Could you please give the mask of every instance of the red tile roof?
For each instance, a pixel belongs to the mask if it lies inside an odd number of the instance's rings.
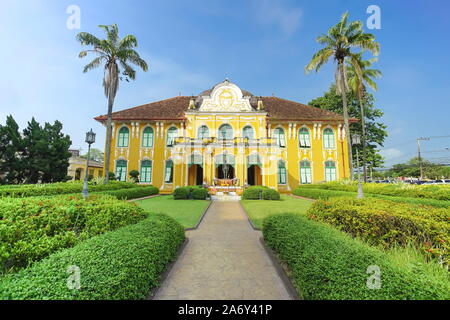
[[[154,120],[176,120],[181,121],[185,120],[185,112],[187,111],[191,97],[187,96],[181,96],[155,102],[124,110],[115,112],[112,115],[113,121]],[[261,97],[266,111],[270,120],[289,121],[343,121],[343,116],[333,112],[310,106],[284,99],[275,97]],[[106,115],[95,117],[95,120],[102,122],[106,121],[107,117]],[[350,119],[351,123],[357,121],[357,119]]]

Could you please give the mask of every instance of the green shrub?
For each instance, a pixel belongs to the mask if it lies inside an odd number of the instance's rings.
[[[173,260],[178,249],[184,240],[184,228],[174,220],[164,215],[153,215],[135,225],[125,227],[90,239],[72,248],[56,253],[32,266],[17,273],[9,275],[0,280],[0,299],[5,300],[18,299],[35,300],[127,300],[146,299],[151,289],[157,285],[161,274],[169,263]],[[69,290],[67,286],[68,278],[72,273],[67,271],[70,266],[78,266],[80,273],[80,290]]]
[[[279,192],[273,189],[266,189],[268,190],[263,190],[262,196],[264,200],[280,200],[280,196]]]
[[[332,198],[334,199],[316,201],[310,208],[307,213],[310,218],[322,221],[333,225],[355,237],[358,237],[372,244],[390,247],[397,245],[405,246],[411,243],[422,249],[424,253],[440,260],[445,264],[449,264],[450,234],[450,213],[448,209],[415,206],[377,199]]]
[[[208,195],[208,191],[206,189],[202,188],[194,188],[192,192],[192,195],[193,199],[198,200],[206,200],[206,199]]]
[[[101,192],[103,194],[105,194],[113,196],[121,200],[127,200],[141,198],[145,197],[159,194],[159,189],[153,186],[146,186],[144,187],[130,188],[118,190],[114,190]]]
[[[450,299],[450,284],[447,271],[441,268],[439,275],[429,273],[429,269],[419,264],[413,265],[393,260],[391,256],[381,250],[355,239],[325,224],[313,221],[303,216],[292,214],[285,214],[270,217],[264,220],[263,233],[266,242],[278,255],[281,260],[286,263],[295,286],[304,299],[319,300],[387,299],[391,300],[402,299],[410,300],[417,299]],[[369,289],[367,285],[370,279],[370,266],[376,266],[380,268],[381,274],[381,289]]]
[[[51,198],[37,197],[22,199],[5,198],[0,200],[0,251],[0,272],[13,268],[26,267],[30,262],[37,261],[60,249],[71,247],[80,242],[95,235],[116,229],[122,226],[135,223],[145,218],[146,214],[137,205],[118,200],[112,197],[104,195],[91,195],[88,200],[84,200],[80,194],[76,196],[59,196]]]
[[[252,186],[245,189],[242,195],[242,199],[247,200],[258,200],[262,199],[267,200],[279,200],[280,198],[278,191],[269,188],[264,186]]]
[[[5,197],[21,198],[25,197],[48,196],[67,194],[72,194],[81,193],[83,186],[83,182],[76,182],[56,183],[48,184],[24,185],[12,186],[5,186],[0,188],[0,198]],[[102,184],[90,183],[89,188],[89,192],[98,192],[123,189],[128,188],[134,188],[138,187],[136,184],[127,182],[118,182],[114,181],[107,184]]]
[[[173,193],[173,196],[175,200],[177,200],[188,199],[189,197],[190,192],[190,188],[188,187],[180,187],[176,189],[175,189]]]

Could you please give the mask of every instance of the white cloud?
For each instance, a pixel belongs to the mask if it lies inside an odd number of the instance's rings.
[[[400,158],[404,155],[404,153],[398,149],[394,148],[389,148],[381,150],[381,154],[385,159],[387,164],[394,160]]]
[[[303,13],[303,10],[299,8],[280,3],[280,2],[272,0],[262,0],[256,2],[257,6],[257,15],[258,19],[261,23],[268,24],[273,24],[278,25],[281,29],[286,35],[290,35],[294,33],[298,28],[300,24]]]

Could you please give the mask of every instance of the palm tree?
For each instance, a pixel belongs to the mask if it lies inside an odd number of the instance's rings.
[[[318,37],[317,42],[325,46],[313,55],[312,59],[305,68],[306,74],[314,69],[317,73],[323,65],[328,62],[332,56],[337,64],[335,76],[336,82],[336,92],[342,96],[343,104],[344,127],[347,138],[349,157],[350,179],[353,179],[352,150],[349,125],[349,119],[346,94],[349,90],[347,79],[347,74],[345,65],[346,58],[352,65],[356,54],[352,52],[352,49],[357,48],[370,51],[376,56],[379,51],[379,44],[375,41],[375,37],[371,34],[363,32],[363,25],[361,21],[355,21],[348,23],[348,11],[342,16],[340,21],[334,26],[329,29],[327,34]],[[355,69],[360,72],[358,65],[355,65]]]
[[[104,69],[103,86],[105,95],[108,100],[108,108],[106,130],[105,163],[105,183],[109,182],[109,171],[112,131],[112,113],[114,101],[119,87],[119,81],[124,77],[127,82],[136,78],[136,72],[130,65],[130,63],[139,67],[144,71],[148,70],[147,64],[134,49],[137,47],[137,39],[132,35],[128,35],[121,39],[119,37],[119,31],[117,25],[115,24],[110,26],[102,25],[98,26],[105,31],[107,38],[102,40],[89,33],[83,32],[79,33],[76,38],[83,45],[92,46],[92,49],[80,52],[79,57],[84,58],[90,53],[94,53],[97,57],[84,67],[83,73],[103,65]]]
[[[363,171],[364,181],[367,182],[366,152],[366,138],[365,119],[364,100],[364,96],[368,87],[372,88],[375,92],[378,88],[374,79],[381,77],[382,75],[381,71],[374,69],[370,69],[372,64],[377,61],[377,58],[373,58],[366,60],[362,60],[362,52],[353,57],[354,58],[353,62],[348,61],[347,71],[348,77],[348,83],[350,88],[356,95],[359,101],[362,131],[362,145]]]

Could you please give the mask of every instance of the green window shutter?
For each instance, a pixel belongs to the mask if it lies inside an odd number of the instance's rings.
[[[310,139],[309,130],[306,128],[301,128],[299,132],[299,146],[302,148],[309,148],[311,147],[311,143]]]
[[[167,141],[166,145],[171,147],[172,146],[174,145],[175,141],[175,139],[178,133],[178,129],[174,127],[172,127],[168,130],[167,135]]]
[[[140,181],[144,183],[151,183],[152,181],[152,161],[148,160],[144,160],[146,161],[142,161],[141,168],[141,177]]]
[[[200,139],[204,139],[209,138],[209,128],[206,126],[201,126],[200,128],[199,126],[198,133],[198,138]]]
[[[336,181],[337,179],[336,168],[336,166],[335,162],[331,161],[327,161],[325,164],[325,179],[327,182],[330,181]]]
[[[129,137],[129,130],[127,127],[123,127],[119,130],[118,139],[118,147],[128,147]]]
[[[325,129],[323,133],[324,149],[333,149],[335,148],[335,144],[334,133],[332,129],[328,128],[326,129]]]
[[[165,177],[164,181],[167,183],[172,183],[173,179],[173,162],[171,161],[167,161],[166,164],[165,173]]]
[[[244,127],[243,132],[243,137],[249,139],[254,139],[255,135],[253,128],[249,126],[245,126],[247,127]]]
[[[300,179],[301,184],[308,184],[312,183],[312,175],[310,163],[309,161],[302,161],[300,165]]]
[[[280,147],[284,147],[286,146],[286,142],[284,130],[282,128],[279,128],[275,129],[275,136],[277,144]]]
[[[153,143],[154,133],[153,128],[149,127],[148,127],[144,130],[143,135],[142,146],[146,148],[149,148],[153,147]]]
[[[127,175],[127,161],[125,160],[118,160],[116,163],[116,178],[120,181],[126,181]]]
[[[284,161],[279,161],[278,166],[278,183],[281,184],[286,184],[286,170]]]
[[[219,139],[224,140],[232,140],[233,138],[233,130],[231,126],[227,124],[223,124],[219,129]]]

